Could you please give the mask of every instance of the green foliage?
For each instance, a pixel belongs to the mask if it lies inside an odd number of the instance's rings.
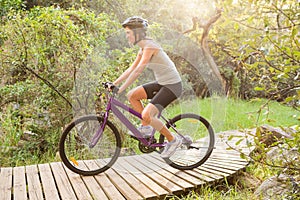
[[[203,186],[196,190],[193,190],[184,195],[176,196],[169,198],[171,200],[223,200],[233,200],[250,199],[254,200],[257,199],[251,190],[241,190],[238,185],[235,185],[231,186],[225,183],[224,184],[220,184],[216,186],[210,186],[212,185],[204,186]]]
[[[84,9],[78,10],[63,10],[52,7],[44,8],[36,7],[30,11],[16,13],[12,12],[7,15],[0,28],[2,44],[0,50],[1,63],[0,74],[1,78],[0,97],[1,112],[0,141],[0,147],[4,146],[5,152],[1,152],[1,158],[5,154],[9,155],[11,165],[25,164],[33,160],[40,162],[42,158],[38,155],[48,154],[54,156],[57,150],[57,144],[62,128],[72,117],[72,110],[83,95],[82,90],[79,86],[80,80],[89,80],[96,86],[100,75],[91,70],[99,66],[107,66],[107,62],[104,57],[109,46],[106,42],[106,38],[115,30],[115,23],[108,15],[102,14],[97,15]],[[29,132],[32,138],[28,141],[23,139],[20,145],[20,138],[28,134]],[[14,112],[18,112],[18,117],[12,117]],[[12,109],[13,104],[17,106],[17,110]],[[37,156],[31,159],[32,154]],[[95,92],[90,95],[95,96]]]
[[[249,169],[252,174],[261,179],[265,179],[271,176],[278,176],[282,174],[298,179],[300,172],[300,167],[299,163],[300,157],[300,139],[299,135],[300,131],[299,125],[299,115],[295,109],[291,112],[282,107],[277,102],[267,101],[259,106],[256,112],[251,112],[252,117],[256,125],[256,129],[255,133],[245,130],[245,136],[239,137],[233,136],[228,138],[229,142],[232,138],[239,139],[235,144],[237,144],[242,141],[247,141],[247,146],[252,150],[250,157],[246,157],[241,151],[241,158],[252,160],[253,164]],[[295,186],[294,191],[290,191],[286,194],[291,198],[293,197],[298,198],[297,191],[297,186]],[[276,127],[279,127],[279,130],[272,130],[272,128],[267,129],[260,126],[264,124],[270,124]],[[291,179],[294,185],[298,180]],[[276,132],[281,132],[285,133],[282,136]],[[285,116],[281,116],[282,113],[288,114]],[[282,118],[285,118],[286,122],[282,121]],[[239,153],[240,149],[234,149]]]
[[[1,19],[1,18],[7,14],[10,10],[18,10],[23,8],[21,7],[25,7],[24,6],[23,0],[0,0],[0,21]]]
[[[109,10],[115,13],[120,21],[131,15],[140,15],[150,20],[150,24],[153,22],[160,22],[162,26],[175,31],[182,32],[192,28],[192,17],[198,17],[198,19],[204,21],[215,14],[216,7],[223,10],[221,18],[217,22],[211,29],[209,37],[209,42],[211,50],[223,76],[226,83],[226,91],[228,95],[248,99],[256,97],[269,98],[285,102],[297,108],[299,105],[296,100],[300,98],[299,89],[299,65],[299,4],[293,0],[266,1],[234,1],[230,0],[214,3],[210,1],[163,1],[139,1],[138,5],[133,1],[112,1],[110,5],[100,0],[103,4],[103,10]],[[197,43],[201,37],[202,29],[197,29],[187,36],[193,38]]]
[[[226,62],[230,64],[231,69],[235,72],[241,83],[238,91],[240,97],[247,98],[251,98],[255,96],[265,97],[282,101],[285,100],[296,107],[298,107],[297,99],[299,99],[299,88],[300,82],[299,76],[300,72],[299,57],[299,16],[300,6],[294,1],[285,1],[281,0],[276,2],[270,1],[239,1],[235,3],[231,1],[226,1],[221,5],[224,10],[222,14],[223,20],[219,22],[214,30],[214,37],[215,43],[212,47],[213,51],[221,66]]]
[[[15,146],[19,140],[21,136],[22,131],[21,130],[21,116],[17,109],[13,109],[12,106],[9,106],[6,113],[1,115],[1,123],[2,131],[4,131],[5,135],[0,135],[3,142],[1,143],[5,146],[9,146],[10,145]]]
[[[119,77],[124,71],[127,68],[132,64],[136,56],[136,54],[138,50],[137,48],[126,48],[122,49],[116,49],[112,51],[111,52],[109,56],[109,65],[110,69],[104,69],[105,73],[101,75],[105,78],[104,79],[112,81]],[[111,67],[114,67],[114,70],[111,70]]]
[[[123,48],[124,44],[119,41],[119,22],[131,15],[140,15],[150,20],[150,33],[163,34],[164,28],[182,32],[192,27],[192,16],[204,20],[213,15],[215,11],[215,5],[223,9],[222,16],[210,31],[209,42],[213,54],[223,74],[229,95],[246,99],[253,99],[253,97],[265,97],[282,101],[299,109],[299,73],[299,5],[292,0],[266,1],[219,1],[217,5],[209,1],[143,1],[105,1],[101,0],[51,1],[31,1],[26,3],[28,11],[23,11],[24,6],[20,0],[0,0],[1,23],[0,30],[0,78],[0,165],[11,166],[48,162],[56,160],[57,144],[63,127],[74,116],[85,114],[97,109],[101,110],[103,103],[101,95],[95,106],[95,95],[101,81],[112,81],[130,65],[135,57],[137,49]],[[173,116],[181,112],[196,111],[210,120],[216,132],[231,129],[242,129],[267,124],[275,126],[288,126],[299,124],[299,113],[292,109],[272,101],[267,103],[260,99],[245,102],[230,99],[217,105],[214,99],[205,99],[200,101],[190,102],[168,109],[169,115]],[[224,190],[215,192],[215,188],[203,188],[203,198],[194,193],[188,194],[187,199],[253,199],[247,192],[241,194],[236,187],[229,186]],[[299,148],[299,131],[292,138],[283,141],[282,149]],[[264,164],[256,163],[256,174],[260,173],[264,179],[274,172],[274,168],[268,167]],[[197,29],[189,35],[184,35],[199,41],[202,30]],[[34,7],[33,2],[38,2],[40,6],[56,5],[54,7]],[[299,168],[299,163],[291,163],[290,168]],[[195,81],[193,89],[203,90]],[[283,166],[283,162],[277,161],[276,166]],[[191,76],[183,75],[184,79],[190,80]],[[179,66],[182,61],[178,59],[175,64]],[[129,147],[136,144],[128,140]],[[220,111],[226,108],[226,116]],[[276,173],[280,173],[281,169],[276,168]],[[181,69],[188,68],[184,63]],[[260,155],[265,155],[267,149]],[[291,171],[285,166],[284,170]],[[88,9],[81,9],[84,5]]]

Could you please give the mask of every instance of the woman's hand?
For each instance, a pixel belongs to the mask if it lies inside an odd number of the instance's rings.
[[[106,90],[107,89],[109,91],[115,93],[113,94],[117,94],[119,90],[119,88],[112,83],[110,82],[107,82],[103,83],[103,84]]]

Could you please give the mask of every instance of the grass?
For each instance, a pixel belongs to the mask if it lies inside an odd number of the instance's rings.
[[[224,184],[225,185],[222,185],[223,189],[219,189],[217,188],[221,186],[210,187],[212,186],[205,186],[197,190],[190,191],[188,194],[180,196],[175,196],[170,198],[170,200],[251,200],[249,199],[254,200],[257,198],[251,193],[253,192],[246,190],[242,193],[241,192],[240,193],[238,187],[240,186],[234,185],[232,186]]]
[[[179,113],[190,112],[199,114],[209,120],[214,128],[215,132],[247,128],[252,128],[260,125],[267,124],[274,126],[283,126],[287,127],[299,124],[300,113],[291,107],[285,106],[277,102],[273,101],[268,101],[264,99],[255,99],[250,101],[246,101],[234,99],[216,98],[207,98],[192,101],[188,101],[175,105],[168,107],[166,112],[167,116],[174,116]]]

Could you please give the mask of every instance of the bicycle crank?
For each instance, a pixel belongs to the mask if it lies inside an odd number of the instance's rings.
[[[139,141],[139,145],[137,146],[139,146],[139,150],[143,153],[150,153],[154,151],[155,151],[155,147],[152,147],[144,145],[141,141]],[[157,142],[158,141],[154,138],[153,140],[152,138],[151,144],[153,144]],[[148,141],[151,139],[147,139]]]

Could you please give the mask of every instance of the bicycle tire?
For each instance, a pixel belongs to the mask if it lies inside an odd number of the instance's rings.
[[[79,118],[71,122],[64,130],[61,137],[59,144],[59,153],[62,161],[67,168],[76,173],[86,176],[95,175],[103,172],[110,168],[116,161],[120,154],[121,146],[121,138],[119,132],[115,126],[109,121],[107,121],[101,137],[94,147],[91,148],[90,145],[92,139],[95,134],[104,121],[103,117],[98,116],[94,115],[88,115]]]
[[[198,167],[204,163],[208,159],[212,152],[214,147],[215,140],[214,131],[212,127],[208,121],[204,118],[198,115],[189,113],[177,115],[166,123],[167,128],[174,133],[172,126],[183,136],[188,136],[192,140],[192,144],[188,147],[187,141],[181,136],[176,136],[182,139],[183,143],[180,147],[176,149],[175,153],[170,157],[164,159],[169,165],[177,169],[184,170],[189,170]],[[159,143],[166,142],[164,136],[160,134]]]

